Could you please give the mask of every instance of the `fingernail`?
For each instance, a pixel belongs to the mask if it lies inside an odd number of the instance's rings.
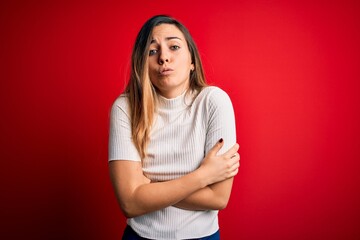
[[[222,143],[223,142],[223,138],[222,137],[219,141],[219,143]]]

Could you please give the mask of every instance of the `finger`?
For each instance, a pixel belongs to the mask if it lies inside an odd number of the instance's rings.
[[[232,165],[239,164],[240,160],[240,155],[238,154],[236,154],[232,157],[231,157],[229,161],[231,162],[228,162]]]
[[[239,169],[238,168],[232,173],[232,177],[236,176],[238,173]]]
[[[236,143],[233,147],[231,147],[228,151],[223,154],[224,156],[230,158],[237,152],[239,148],[239,144]]]
[[[239,162],[236,163],[231,167],[230,172],[233,173],[238,171],[238,169],[240,166]]]
[[[239,170],[238,167],[233,167],[235,168],[231,169],[231,172],[229,169],[228,176],[227,178],[231,178],[235,176],[235,174],[236,176]]]
[[[230,157],[232,158],[236,158],[234,157],[238,158],[239,161],[240,159],[240,155],[237,151],[233,156]]]
[[[217,153],[221,148],[224,144],[224,142],[222,138],[210,149],[209,154],[212,155],[216,155]]]

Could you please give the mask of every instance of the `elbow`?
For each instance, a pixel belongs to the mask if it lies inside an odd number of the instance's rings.
[[[136,217],[136,214],[131,211],[127,208],[123,206],[121,206],[121,208],[123,215],[127,218],[131,218]]]
[[[139,216],[140,214],[138,213],[132,208],[131,207],[122,205],[121,208],[123,215],[127,218],[133,218]]]
[[[127,218],[133,218],[139,216],[137,214],[129,211],[123,210],[122,209],[123,215]]]
[[[227,207],[227,203],[229,202],[225,201],[227,202],[223,202],[219,203],[217,211],[218,210],[222,210],[226,208]]]
[[[132,204],[121,204],[121,208],[123,215],[127,218],[132,218],[140,216],[146,213],[146,212],[142,210],[142,209],[137,206],[135,206]]]
[[[227,204],[223,205],[222,205],[217,209],[220,210],[224,210],[227,206]]]
[[[223,197],[221,197],[217,199],[215,207],[214,211],[215,210],[222,210],[226,208],[228,204],[228,200],[230,199]]]

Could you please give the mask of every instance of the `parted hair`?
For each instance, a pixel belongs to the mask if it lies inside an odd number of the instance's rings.
[[[155,27],[164,24],[171,24],[176,26],[183,34],[186,40],[187,45],[191,55],[191,60],[194,65],[194,70],[189,73],[189,78],[190,82],[188,91],[194,90],[198,93],[207,85],[199,52],[195,43],[187,28],[177,20],[167,15],[156,15],[145,22],[138,34],[135,41],[132,52],[131,61],[130,79],[125,90],[128,96],[131,113],[131,125],[132,139],[140,155],[141,159],[145,158],[147,154],[146,150],[150,139],[150,132],[157,106],[156,90],[150,80],[148,69],[149,48],[152,38],[152,32]]]

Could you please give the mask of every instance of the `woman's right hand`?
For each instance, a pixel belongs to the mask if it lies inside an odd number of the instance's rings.
[[[235,176],[238,172],[238,169],[240,165],[240,156],[238,152],[239,146],[240,145],[236,144],[223,154],[217,155],[224,143],[221,138],[208,153],[205,157],[199,168],[200,171],[201,169],[208,180],[208,185],[228,179]]]

